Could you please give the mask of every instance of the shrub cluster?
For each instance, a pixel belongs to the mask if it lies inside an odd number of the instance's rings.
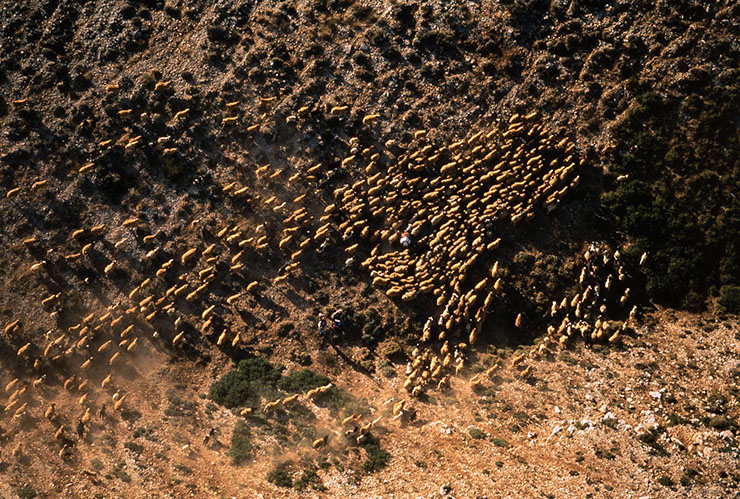
[[[740,184],[740,170],[737,166],[737,158],[740,153],[736,116],[740,103],[740,84],[736,82],[690,94],[685,98],[666,97],[648,91],[637,97],[623,119],[613,131],[616,145],[604,179],[605,190],[601,200],[606,229],[612,235],[615,228],[630,245],[625,255],[636,263],[643,252],[648,252],[650,260],[645,269],[647,293],[659,302],[691,309],[702,309],[707,294],[715,292],[721,285],[740,285],[740,251],[736,243],[740,238],[740,204],[733,193]]]
[[[277,383],[278,388],[285,391],[294,393],[305,392],[317,387],[327,385],[330,381],[328,377],[317,373],[309,369],[303,369],[301,370],[292,372],[287,375],[282,377]]]
[[[243,420],[238,420],[232,434],[231,441],[231,447],[228,453],[232,460],[233,464],[238,465],[246,461],[251,457],[252,445],[249,436],[249,428]]]

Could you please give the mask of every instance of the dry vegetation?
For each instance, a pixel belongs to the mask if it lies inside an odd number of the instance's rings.
[[[262,2],[141,1],[0,3],[0,266],[0,493],[3,497],[216,496],[347,496],[526,497],[722,496],[736,493],[738,448],[740,264],[739,122],[740,9],[734,3],[530,1],[478,4],[326,1]],[[344,309],[344,326],[321,339],[316,315]]]

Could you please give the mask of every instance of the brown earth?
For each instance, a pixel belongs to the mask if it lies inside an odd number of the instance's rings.
[[[593,237],[593,199],[612,128],[636,96],[648,89],[680,97],[708,72],[718,81],[728,78],[737,49],[739,7],[732,2],[617,2],[604,7],[590,1],[497,3],[295,2],[61,2],[1,2],[0,7],[0,242],[5,250],[0,255],[0,403],[6,408],[15,389],[27,386],[18,403],[0,414],[0,496],[13,497],[33,488],[41,497],[287,497],[436,497],[446,483],[454,497],[675,497],[715,497],[737,495],[738,327],[735,319],[658,310],[648,313],[634,333],[615,345],[586,346],[582,341],[531,364],[533,377],[522,379],[509,360],[546,332],[540,323],[515,332],[509,319],[518,300],[499,304],[506,321],[488,320],[481,344],[446,392],[431,391],[416,401],[402,389],[405,365],[383,362],[383,347],[395,336],[409,354],[429,310],[389,300],[360,268],[344,268],[343,242],[336,235],[326,253],[304,255],[300,274],[279,285],[273,283],[291,257],[277,247],[285,214],[304,206],[309,216],[298,233],[311,238],[334,189],[363,178],[362,164],[340,165],[354,147],[374,147],[386,161],[415,146],[414,131],[427,129],[426,143],[441,146],[535,109],[550,131],[571,138],[586,163],[583,183],[551,217],[539,212],[534,223],[510,229],[500,255],[504,267],[517,269],[516,254],[559,255],[570,273]],[[302,401],[300,417],[313,413],[310,432],[290,422],[293,412],[247,421],[255,448],[251,460],[235,467],[226,454],[237,416],[207,400],[208,387],[239,359],[256,353],[295,371],[308,353],[313,371],[324,373],[353,399],[339,413]],[[196,301],[179,300],[176,316],[127,310],[150,293],[129,300],[130,291],[172,258],[174,264],[150,288],[156,297],[186,281],[195,290],[209,262],[179,260],[187,249],[216,243],[225,226],[241,237],[217,250],[214,284]],[[333,347],[319,346],[315,315],[338,305],[359,313],[380,310],[381,344],[367,346],[359,326]],[[361,407],[366,421],[384,416],[372,431],[392,457],[387,467],[372,473],[361,470],[367,450],[344,441],[340,418]],[[327,492],[298,492],[268,483],[267,474],[285,460],[294,479],[305,469],[315,469]],[[510,296],[536,295],[539,277],[510,277]],[[416,409],[415,421],[393,421],[389,400],[404,398]],[[498,360],[503,368],[474,393],[466,381]],[[139,345],[130,353],[110,319],[122,316]],[[215,303],[218,329],[201,334],[202,312]],[[215,345],[221,330],[240,336],[238,346]],[[89,323],[89,346],[75,349],[79,328]],[[231,260],[250,237],[240,270],[230,271]],[[74,430],[86,407],[93,413],[82,437]],[[326,448],[313,450],[309,435],[330,437]],[[239,198],[223,191],[232,181],[248,189]],[[89,387],[67,391],[62,384],[72,376]],[[45,355],[45,347],[62,335],[64,345]],[[127,395],[121,410],[113,410],[114,393]],[[43,414],[52,401],[58,415],[51,423]],[[253,242],[268,234],[268,248],[259,251]],[[114,350],[122,353],[114,367],[107,364]],[[243,293],[253,280],[260,283],[256,293]],[[178,332],[185,331],[183,344],[171,346]],[[110,339],[116,341],[99,356],[96,350]],[[380,114],[373,124],[363,124],[363,116]],[[349,108],[337,117],[330,110],[343,104]],[[96,359],[88,370],[80,370],[90,354]],[[110,309],[108,323],[96,323]],[[315,176],[305,171],[321,163]],[[63,424],[63,440],[53,437]]]

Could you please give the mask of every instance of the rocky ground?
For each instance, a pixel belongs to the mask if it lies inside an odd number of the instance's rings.
[[[284,497],[288,496],[367,497],[713,497],[737,495],[738,323],[714,307],[712,286],[735,282],[736,254],[718,247],[736,231],[737,117],[740,10],[735,2],[551,1],[479,2],[289,1],[283,2],[113,1],[0,2],[0,297],[0,494],[4,497]],[[505,282],[503,296],[449,389],[412,398],[401,386],[424,319],[439,312],[423,304],[389,299],[362,267],[344,264],[346,243],[337,230],[324,254],[309,245],[298,271],[285,283],[299,238],[313,239],[336,189],[364,180],[368,156],[377,151],[382,167],[425,146],[444,147],[479,130],[506,129],[513,115],[534,112],[546,130],[573,143],[581,180],[552,214],[539,207],[531,222],[503,226],[498,254]],[[692,315],[650,303],[661,258],[639,269],[631,234],[618,231],[599,200],[622,173],[624,122],[658,136],[673,121],[691,130],[698,151],[707,150],[712,175],[686,183],[708,199],[697,218],[721,221],[720,234],[701,248],[718,271],[701,272],[678,250],[670,274],[688,283],[676,301],[711,311]],[[569,295],[591,242],[623,251],[638,315],[617,341],[550,346],[524,370],[515,359],[545,342],[551,300]],[[257,399],[255,415],[242,417],[209,399],[209,387],[240,360],[258,355],[293,372],[309,367],[335,384],[329,397],[264,416]],[[347,333],[332,346],[319,342],[315,314],[338,306],[349,310]],[[376,422],[371,441],[358,446],[344,436],[341,419],[354,413]],[[245,421],[250,457],[237,466],[234,462],[236,421]],[[649,94],[677,104],[660,120],[647,119]],[[298,212],[301,219],[289,247],[280,244],[287,215]],[[717,127],[722,153],[699,137],[702,126]],[[500,367],[476,389],[468,381],[498,362]],[[401,398],[414,410],[394,420],[393,407]],[[511,327],[519,309],[525,312],[525,327]],[[690,178],[677,168],[663,178]],[[327,435],[326,446],[313,449],[313,440]],[[622,323],[626,308],[608,318]],[[643,161],[636,141],[633,163]],[[696,112],[711,107],[711,119]]]
[[[37,438],[21,440],[8,429],[3,437],[3,495],[10,497],[24,484],[49,497],[127,497],[169,496],[280,497],[305,495],[363,497],[675,497],[728,497],[736,494],[740,476],[737,472],[738,446],[738,323],[665,311],[652,315],[621,348],[592,348],[579,344],[534,364],[534,377],[524,382],[508,365],[492,380],[472,392],[466,380],[495,356],[508,360],[514,355],[504,350],[481,355],[480,364],[452,382],[451,390],[414,401],[417,419],[405,423],[391,420],[389,400],[398,400],[403,364],[395,367],[399,375],[389,378],[366,375],[340,365],[336,384],[368,402],[370,417],[385,416],[374,430],[391,456],[390,466],[376,473],[366,473],[358,466],[362,456],[333,430],[329,448],[321,451],[306,450],[305,443],[281,443],[277,435],[261,434],[252,461],[236,468],[227,455],[229,432],[239,417],[203,399],[212,373],[195,374],[187,362],[168,363],[162,354],[138,359],[139,371],[128,380],[131,411],[97,419],[76,447],[79,452],[69,461],[47,457],[51,443],[42,428],[24,428]],[[317,469],[322,490],[299,493],[268,483],[265,478],[276,465],[286,461],[297,478],[304,469]],[[327,411],[315,406],[319,425],[332,425]],[[203,442],[210,428],[218,428],[216,438]],[[49,387],[47,397],[59,396],[58,390]]]

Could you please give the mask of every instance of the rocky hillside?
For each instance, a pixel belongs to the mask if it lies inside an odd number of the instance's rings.
[[[0,496],[57,497],[243,494],[246,486],[266,497],[303,494],[484,497],[502,494],[560,496],[718,496],[732,493],[737,481],[737,324],[732,314],[740,313],[740,114],[740,6],[730,1],[615,2],[518,0],[513,2],[170,1],[0,2],[0,269]],[[318,312],[327,314],[326,338],[317,329]],[[339,307],[344,311],[341,329],[328,316]]]

